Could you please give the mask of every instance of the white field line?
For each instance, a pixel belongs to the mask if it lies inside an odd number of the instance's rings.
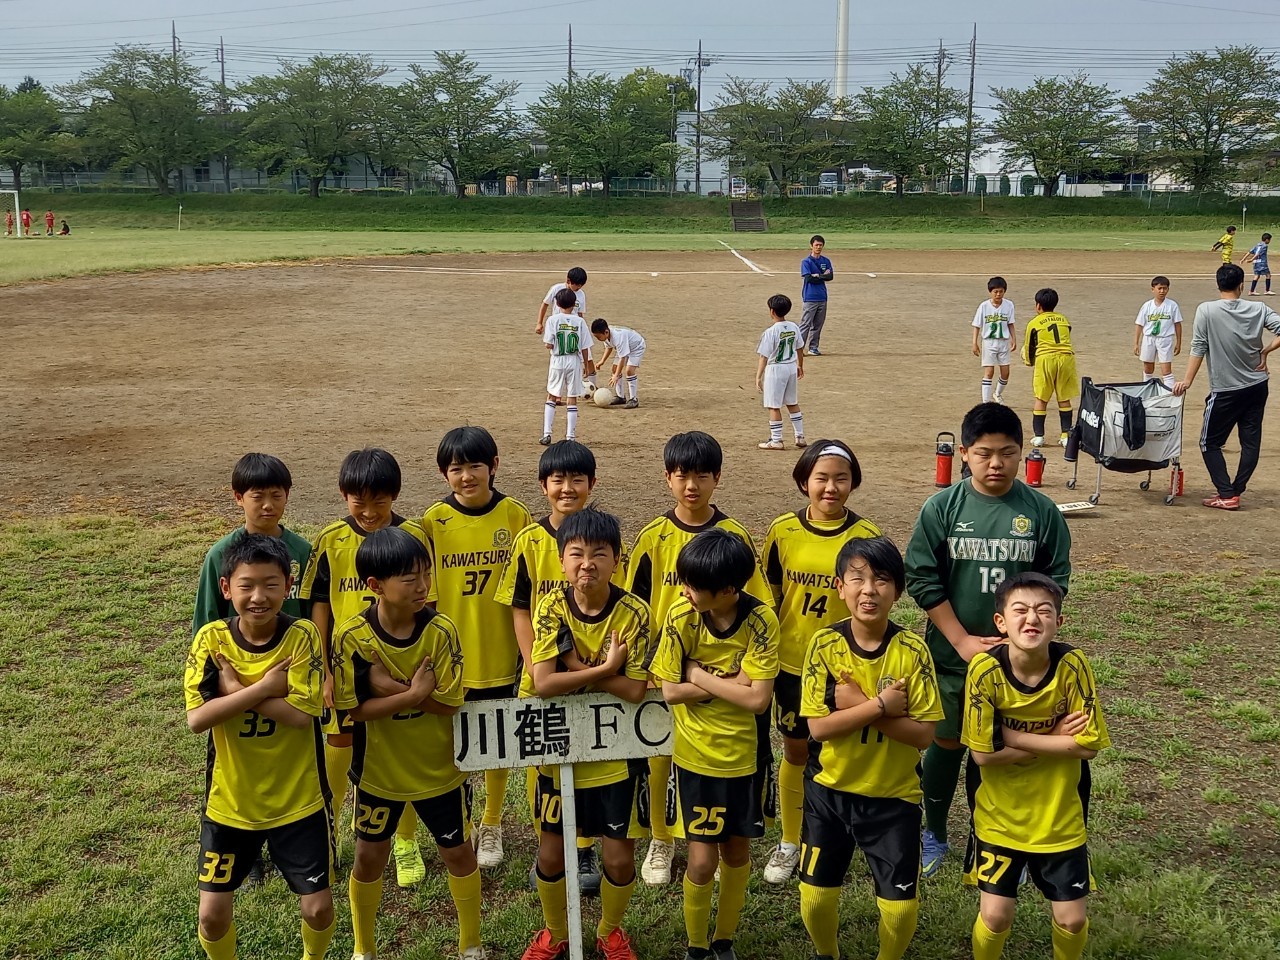
[[[1120,237],[1113,237],[1105,236],[1100,239],[1106,239],[1120,242],[1126,246],[1131,245],[1145,243],[1150,243],[1170,245],[1174,245],[1174,241],[1167,241],[1156,239],[1139,238],[1130,240]]]
[[[497,276],[515,274],[551,275],[552,271],[541,269],[512,268],[506,269],[482,268],[407,266],[384,264],[340,263],[336,264],[313,264],[317,267],[339,267],[345,269],[361,269],[376,272],[425,274],[460,274],[486,276]],[[661,276],[694,276],[725,275],[740,276],[740,270],[710,270],[708,271],[662,271]],[[592,276],[653,276],[654,272],[647,270],[610,271],[593,269]]]
[[[734,256],[750,268],[753,272],[764,275],[773,276],[773,274],[767,270],[762,268],[741,254],[735,249],[728,244],[721,240],[716,241],[730,251]]]

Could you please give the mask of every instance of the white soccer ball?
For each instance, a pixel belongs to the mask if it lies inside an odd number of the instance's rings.
[[[611,389],[607,387],[601,387],[594,392],[593,399],[594,403],[599,407],[607,408],[612,405],[615,398],[615,395]]]

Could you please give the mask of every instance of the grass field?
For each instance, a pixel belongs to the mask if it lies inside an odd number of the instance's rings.
[[[0,527],[0,674],[5,692],[0,710],[0,955],[11,960],[196,958],[194,875],[204,738],[189,734],[181,718],[180,667],[187,647],[193,573],[206,546],[222,532],[222,521],[159,515],[148,519],[89,517],[5,521]],[[1114,748],[1095,763],[1093,849],[1100,894],[1092,901],[1092,957],[1113,960],[1276,960],[1280,955],[1280,860],[1275,840],[1280,823],[1280,654],[1273,640],[1280,627],[1276,577],[1227,571],[1219,578],[1113,572],[1082,573],[1074,581],[1066,637],[1087,645],[1105,691]],[[513,777],[509,807],[509,867],[485,881],[484,938],[495,958],[517,957],[538,921],[537,900],[523,888],[531,851],[519,777]],[[379,932],[383,955],[423,960],[449,954],[454,936],[450,902],[435,859],[428,856],[430,879],[411,893],[389,885]],[[755,879],[739,944],[740,956],[803,960],[809,956],[794,887],[764,889]],[[278,877],[239,896],[237,915],[243,957],[282,957],[298,952],[295,903]],[[964,958],[976,900],[958,884],[955,860],[939,880],[927,884],[914,958]],[[677,886],[639,890],[629,924],[642,958],[682,956],[683,930]],[[869,881],[856,870],[842,900],[842,944],[849,957],[874,953],[875,921]],[[1049,954],[1049,925],[1043,901],[1027,895],[1006,957],[1022,960]],[[334,958],[349,954],[351,943],[344,885],[340,882]],[[351,834],[344,828],[343,855],[350,864]],[[903,619],[919,625],[920,612],[907,607]]]

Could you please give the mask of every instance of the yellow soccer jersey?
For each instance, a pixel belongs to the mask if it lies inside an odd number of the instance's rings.
[[[519,653],[510,610],[496,599],[500,574],[511,558],[514,536],[533,521],[523,503],[495,491],[488,505],[477,509],[465,507],[452,494],[429,507],[421,522],[435,559],[431,595],[436,608],[455,623],[463,646],[463,685],[465,689],[486,689],[513,684],[518,672]]]
[[[334,629],[374,603],[376,598],[356,572],[355,555],[368,532],[349,516],[328,524],[316,538],[299,592],[301,599],[330,604],[332,617],[330,636]],[[428,543],[421,526],[415,521],[393,514],[389,525],[400,527],[424,542]]]
[[[516,609],[534,611],[543,597],[551,591],[569,585],[565,579],[555,532],[547,516],[522,529],[516,536],[512,546],[511,556],[499,579],[495,597],[497,602]],[[625,565],[620,561],[610,581],[624,588],[626,581]]]
[[[714,516],[705,525],[694,527],[681,522],[672,510],[649,523],[640,533],[628,560],[628,589],[649,605],[656,623],[664,623],[667,612],[682,595],[682,587],[676,575],[676,560],[682,548],[703,530],[719,527],[737,535],[755,551],[755,546],[749,534],[742,525],[713,506]],[[743,592],[768,603],[772,596],[758,566]]]
[[[811,522],[807,508],[778,517],[769,528],[763,549],[764,572],[781,625],[780,668],[793,675],[800,675],[809,642],[816,630],[847,617],[847,607],[837,592],[835,570],[837,556],[845,542],[851,539],[876,537],[882,534],[876,525],[847,509],[843,520],[832,522]]]
[[[875,653],[863,650],[853,638],[848,618],[815,633],[808,647],[802,675],[801,714],[805,717],[826,717],[835,710],[835,689],[844,672],[854,678],[865,695],[871,697],[900,678],[907,678],[908,716],[919,721],[941,721],[944,716],[932,658],[924,640],[890,621],[880,647]],[[921,803],[922,793],[918,768],[920,751],[869,726],[837,739],[810,743],[809,771],[816,782],[836,790],[870,797],[897,798],[913,803]]]
[[[773,680],[778,674],[779,624],[776,616],[766,603],[741,594],[735,621],[727,631],[719,631],[683,597],[671,607],[655,646],[649,669],[656,679],[675,683],[684,681],[687,664],[693,660],[715,676],[731,677],[741,672],[754,681]],[[755,714],[717,697],[704,701],[673,705],[674,762],[684,769],[711,777],[731,778],[755,774],[761,746],[768,750],[768,726]]]
[[[1029,364],[1034,364],[1037,358],[1055,355],[1075,355],[1071,340],[1071,323],[1065,316],[1052,312],[1039,313],[1029,321],[1025,330],[1022,354],[1024,361]]]
[[[542,599],[533,617],[534,637],[532,660],[534,664],[555,660],[572,649],[586,666],[601,665],[606,659],[614,631],[627,646],[627,660],[622,672],[627,677],[638,680],[648,680],[647,662],[650,655],[650,613],[646,603],[616,585],[610,585],[610,598],[601,613],[591,616],[583,615],[574,601],[572,588],[564,587],[550,592]],[[575,787],[602,786],[622,781],[628,776],[628,761],[622,760],[579,763],[574,765]],[[521,679],[519,696],[527,698],[537,697],[531,673],[527,670]],[[558,778],[557,767],[545,767],[543,773]]]
[[[1225,233],[1218,242],[1219,243],[1224,263],[1231,263],[1233,256],[1235,234]]]
[[[289,657],[287,703],[316,720],[302,728],[289,727],[250,709],[210,729],[206,782],[205,815],[215,822],[242,829],[262,830],[295,822],[324,808],[326,787],[319,717],[323,709],[323,659],[318,631],[312,622],[279,615],[274,637],[264,646],[251,645],[241,634],[237,617],[214,621],[202,627],[195,637],[185,666],[184,683],[185,707],[189,711],[219,697],[219,671],[216,655],[221,653],[247,685],[259,681],[273,665]]]
[[[446,706],[457,707],[463,703],[462,673],[463,658],[456,629],[449,619],[427,607],[418,614],[413,637],[404,640],[390,636],[379,624],[375,605],[344,623],[335,634],[332,645],[336,708],[350,711],[373,696],[368,675],[375,654],[394,679],[409,681],[425,657],[431,657],[437,685],[430,698]],[[355,750],[350,774],[352,781],[375,796],[390,800],[416,801],[447,793],[467,779],[454,764],[452,717],[414,709],[377,720],[357,722],[354,727]]]
[[[1033,689],[1017,680],[1010,665],[1008,646],[998,646],[971,659],[966,680],[963,743],[973,751],[987,753],[1001,750],[1004,725],[1028,732],[1048,734],[1065,715],[1082,710],[1091,716],[1085,731],[1074,738],[1081,747],[1099,751],[1111,745],[1098,700],[1095,678],[1083,652],[1057,641],[1050,644],[1050,667],[1044,678]],[[1086,825],[1090,780],[1087,761],[1064,757],[1038,757],[1015,764],[977,768],[981,779],[974,796],[973,823],[977,836],[986,842],[1026,852],[1051,853],[1072,849],[1086,842]]]

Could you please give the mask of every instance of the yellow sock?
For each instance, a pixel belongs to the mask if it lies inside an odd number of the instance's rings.
[[[510,773],[510,769],[496,769],[485,771],[485,780],[486,796],[484,809],[481,821],[483,825],[492,826],[499,826],[502,822],[502,814],[506,790]]]
[[[734,940],[746,897],[747,888],[751,870],[750,862],[737,867],[729,866],[722,861],[720,867],[720,888],[713,941]]]
[[[301,923],[303,949],[302,960],[323,960],[332,939],[336,925],[336,916],[325,929],[317,930],[311,927],[304,919]]]
[[[459,953],[463,952],[470,948],[481,946],[480,930],[481,922],[481,878],[479,868],[463,878],[448,874],[448,883],[451,896],[457,909],[459,928]]]
[[[804,767],[791,764],[784,759],[779,768],[778,781],[779,796],[778,800],[782,842],[798,846],[800,841],[803,812]]]
[[[1052,926],[1052,940],[1054,960],[1081,960],[1088,938],[1089,925],[1087,918],[1084,926],[1078,933],[1072,933],[1054,922]]]
[[[919,898],[903,901],[893,901],[877,898],[880,917],[879,924],[879,952],[876,960],[901,960],[912,940],[917,927],[919,908]]]
[[[602,871],[602,878],[600,895],[601,903],[601,918],[597,928],[597,937],[606,938],[621,925],[634,890],[636,879],[634,875],[631,881],[625,885],[616,885],[611,879],[606,871]]]
[[[801,915],[817,955],[839,958],[838,936],[840,887],[815,887],[802,881],[799,885]]]
[[[408,841],[416,841],[417,827],[417,814],[410,803],[403,812],[395,833],[396,839]]]
[[[537,806],[537,767],[531,766],[526,768],[526,789],[528,805],[536,839],[540,837],[540,818]]]
[[[714,886],[714,880],[701,885],[693,882],[686,873],[683,880],[683,908],[687,937],[689,946],[705,949],[709,948],[708,932]]]
[[[349,784],[348,773],[351,766],[353,747],[335,747],[325,743],[324,750],[327,783],[332,797],[332,806],[335,822],[340,814]]]
[[[972,947],[974,960],[999,960],[1011,929],[997,934],[988,928],[979,913],[975,920],[972,932]]]
[[[558,943],[568,939],[568,927],[566,889],[566,881],[562,873],[556,881],[545,880],[539,871],[537,875],[538,893],[542,906],[546,927],[551,932],[553,940]]]
[[[236,960],[236,928],[233,920],[225,936],[215,941],[206,940],[198,931],[198,938],[201,946],[210,960]]]
[[[359,882],[353,875],[349,877],[348,892],[351,911],[354,942],[354,953],[376,955],[375,924],[383,892],[383,878],[379,877],[375,882]]]
[[[669,756],[654,756],[649,759],[649,777],[651,836],[653,840],[669,843],[673,842],[672,828],[666,823],[666,811],[667,789],[673,759]]]

